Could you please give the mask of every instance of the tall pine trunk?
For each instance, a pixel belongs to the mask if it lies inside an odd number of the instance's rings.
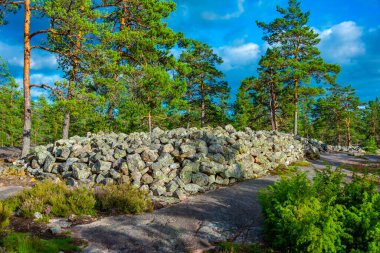
[[[352,139],[350,131],[350,120],[348,119],[347,118],[345,122],[346,124],[346,128],[347,142],[347,146],[350,147],[351,147],[352,143]]]
[[[201,127],[204,127],[205,125],[205,95],[204,84],[202,80],[201,87]]]
[[[295,136],[298,135],[298,82],[299,82],[297,78],[294,82],[294,102],[293,100],[294,108],[294,134]]]
[[[72,70],[71,77],[70,75],[69,87],[67,95],[67,100],[71,100],[72,98],[72,91],[73,87],[75,87],[76,83],[76,79],[78,67],[78,59],[79,49],[81,45],[82,33],[83,32],[79,31],[75,43],[74,48],[74,52]],[[70,108],[66,109],[64,117],[62,136],[62,139],[68,139],[69,137],[69,133],[71,122],[71,113]],[[81,9],[83,12],[84,8],[82,5]]]
[[[70,121],[71,117],[71,113],[69,110],[65,112],[63,125],[62,138],[63,139],[68,139],[69,137]]]
[[[110,102],[108,109],[108,119],[110,123],[112,123],[114,118],[114,110],[112,105]]]
[[[151,135],[152,131],[152,119],[151,110],[149,110],[148,115],[148,120],[149,132]]]
[[[31,15],[30,4],[30,0],[25,0],[24,3],[24,69],[23,78],[24,100],[24,119],[23,136],[22,157],[24,157],[28,154],[30,150],[31,134],[31,109],[30,86],[30,57],[31,53],[30,38],[30,21]]]
[[[190,127],[191,117],[191,105],[190,101],[191,97],[190,90],[191,85],[188,85],[187,96],[187,108],[188,106],[187,111],[188,111],[187,122],[187,129],[191,128]]]
[[[273,131],[277,131],[278,130],[276,118],[276,96],[274,90],[273,84],[272,82],[271,89],[271,99],[270,103],[271,117],[272,129]]]
[[[337,122],[337,136],[338,144],[337,142],[338,146],[341,146],[341,138],[340,127],[340,123],[338,119]]]

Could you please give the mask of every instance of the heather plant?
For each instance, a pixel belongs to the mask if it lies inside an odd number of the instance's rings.
[[[120,185],[114,185],[100,186],[95,189],[95,194],[97,202],[97,208],[102,211],[113,211],[118,213],[129,214],[140,214],[140,213],[153,210],[153,205],[151,200],[146,191],[142,191],[135,187],[127,184]]]
[[[56,183],[47,180],[36,184],[33,188],[22,191],[21,193],[0,203],[0,216],[3,212],[5,217],[6,212],[1,210],[11,210],[17,212],[20,216],[28,218],[33,218],[35,213],[38,212],[42,214],[44,218],[55,217],[67,217],[72,214],[79,215],[97,215],[98,212],[107,213],[115,212],[129,214],[138,214],[147,211],[153,210],[153,205],[147,192],[138,189],[132,186],[124,184],[118,185],[96,186],[95,189],[84,187],[71,188],[63,183]]]

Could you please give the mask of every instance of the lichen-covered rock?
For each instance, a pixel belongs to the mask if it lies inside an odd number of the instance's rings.
[[[45,161],[43,167],[43,171],[49,173],[52,171],[54,165],[55,159],[51,154],[48,154],[45,159]]]
[[[361,150],[357,148],[335,147],[329,146],[317,141],[298,137],[288,134],[276,132],[260,131],[256,132],[249,128],[239,132],[233,126],[229,125],[225,127],[208,128],[181,128],[168,131],[156,128],[151,133],[134,133],[128,134],[102,133],[94,134],[90,133],[85,137],[75,136],[66,140],[59,140],[52,144],[45,146],[37,146],[28,158],[27,171],[39,178],[59,176],[67,181],[71,186],[80,183],[100,183],[104,184],[119,183],[130,183],[136,186],[162,198],[173,196],[184,199],[187,194],[192,194],[215,188],[219,185],[228,185],[246,179],[256,178],[264,175],[281,164],[287,165],[305,157],[317,159],[320,152],[333,151],[338,150],[357,153]]]
[[[158,158],[159,157],[157,151],[151,150],[144,150],[141,155],[142,160],[146,162],[155,162]]]
[[[132,154],[127,156],[127,162],[128,168],[130,171],[141,170],[145,168],[145,164],[141,158],[139,154]]]
[[[112,166],[112,164],[113,163],[100,160],[97,160],[92,168],[92,172],[96,174],[103,173],[101,172],[106,172],[110,170]]]
[[[82,163],[76,163],[72,165],[72,175],[75,179],[80,180],[87,179],[90,175],[91,177],[91,172],[89,168],[88,168],[86,164]]]
[[[224,174],[226,178],[230,178],[241,179],[242,177],[242,171],[239,165],[238,164],[234,164],[230,166],[229,166],[227,170],[224,173]]]
[[[145,174],[142,176],[142,180],[144,184],[149,184],[153,183],[154,180],[153,177],[148,174]]]
[[[193,194],[200,192],[204,192],[204,188],[203,188],[200,186],[196,184],[186,184],[184,188],[185,191]]]
[[[205,174],[201,173],[197,172],[199,173],[192,174],[191,180],[193,183],[198,185],[202,187],[205,186],[207,186],[209,182],[209,177]]]

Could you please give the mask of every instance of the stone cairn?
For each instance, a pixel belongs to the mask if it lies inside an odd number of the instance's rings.
[[[296,139],[293,135],[277,132],[259,131],[255,132],[248,128],[243,131],[237,131],[229,124],[226,128],[219,127],[215,128],[189,129],[182,128],[166,131],[157,128],[153,130],[151,134],[145,133],[118,134],[112,133],[106,134],[102,133],[94,134],[88,133],[86,138],[75,136],[66,140],[59,140],[52,144],[45,146],[38,146],[26,159],[26,171],[39,179],[48,178],[56,179],[58,177],[64,180],[70,185],[75,186],[82,183],[89,185],[99,184],[130,183],[143,190],[149,191],[152,196],[173,197],[181,198],[187,195],[214,189],[219,185],[229,185],[239,181],[256,178],[265,175],[280,165],[288,165],[304,158],[306,154],[310,158],[319,158],[319,148],[314,146],[308,141],[304,139]]]

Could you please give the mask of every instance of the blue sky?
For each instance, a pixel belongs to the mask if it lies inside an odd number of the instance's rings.
[[[235,94],[242,80],[246,77],[256,75],[257,64],[260,57],[265,51],[266,45],[262,40],[262,32],[255,24],[256,20],[268,22],[277,17],[276,5],[287,6],[287,0],[174,0],[177,4],[177,9],[167,21],[170,27],[176,31],[184,33],[186,37],[196,39],[209,44],[224,60],[224,64],[220,67]],[[316,1],[304,0],[302,4],[302,10],[311,10],[309,25],[319,32],[322,40],[319,47],[325,60],[331,63],[341,64],[342,70],[337,81],[342,84],[352,84],[357,90],[358,95],[365,101],[380,97],[380,0],[320,0]],[[9,16],[10,24],[0,27],[0,55],[9,61],[12,73],[19,83],[22,79],[22,30],[23,16],[18,14]],[[32,82],[46,82],[51,83],[61,78],[53,55],[35,51],[32,56]],[[36,30],[41,24],[37,22],[32,23],[32,29]],[[43,91],[32,91],[35,96]]]

